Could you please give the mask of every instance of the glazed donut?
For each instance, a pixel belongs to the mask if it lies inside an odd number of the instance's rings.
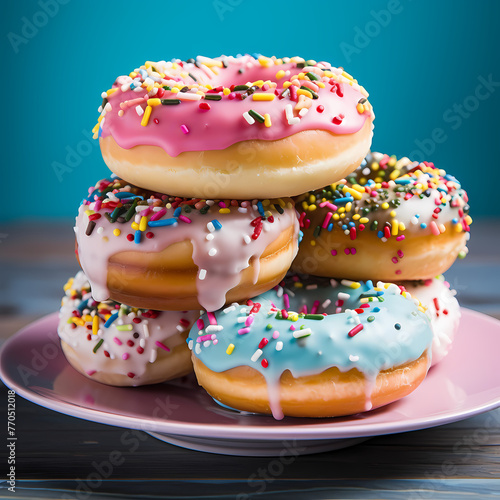
[[[144,190],[118,178],[101,180],[89,190],[89,195],[80,206],[75,228],[79,261],[90,282],[95,300],[102,301],[109,298],[136,307],[161,310],[193,310],[203,308],[210,311],[218,309],[226,303],[245,299],[270,289],[282,280],[297,252],[298,224],[293,202],[290,198],[256,201],[221,201],[179,198]]]
[[[191,329],[188,344],[193,353],[193,364],[198,381],[215,400],[233,409],[269,414],[280,420],[284,415],[302,417],[329,417],[353,414],[382,406],[401,398],[412,392],[424,378],[430,365],[432,334],[428,320],[418,302],[394,284],[376,284],[347,281],[337,282],[320,278],[306,280],[296,277],[244,305],[234,304],[215,313],[203,315]]]
[[[325,62],[306,61],[298,57],[280,59],[246,56],[210,58],[200,57],[186,61],[149,62],[125,76],[118,77],[111,89],[101,94],[104,98],[98,123],[93,130],[95,137],[99,137],[103,159],[114,173],[141,187],[188,197],[244,199],[293,196],[338,180],[359,166],[371,143],[374,116],[365,91],[348,73]]]
[[[436,365],[446,356],[452,347],[452,343],[458,329],[460,321],[461,313],[459,304],[455,296],[456,292],[450,288],[450,284],[445,279],[443,275],[430,280],[405,282],[401,283],[405,290],[418,299],[426,309],[426,313],[430,320],[433,333],[432,354],[432,366]]]
[[[90,285],[84,273],[80,271],[74,278],[70,278],[64,287],[65,292],[60,309],[58,331],[63,351],[69,363],[80,373],[93,380],[113,386],[137,386],[162,382],[190,373],[192,369],[189,350],[186,346],[187,333],[193,323],[199,316],[199,311],[156,311],[133,308],[113,301],[97,302],[91,296]]]
[[[296,203],[304,236],[292,267],[295,271],[319,276],[338,277],[359,280],[368,279],[390,281],[429,279],[445,272],[457,258],[466,256],[466,242],[469,237],[469,226],[472,220],[468,214],[469,207],[467,195],[455,178],[428,162],[412,162],[407,158],[398,159],[379,153],[370,153],[356,171],[340,182],[298,197]]]

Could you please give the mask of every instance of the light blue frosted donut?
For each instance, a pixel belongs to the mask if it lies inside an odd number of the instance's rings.
[[[233,304],[214,313],[205,313],[191,330],[187,341],[196,358],[212,371],[221,372],[240,366],[249,366],[263,375],[269,387],[278,384],[282,373],[288,369],[295,378],[320,373],[331,367],[337,367],[342,373],[355,368],[364,374],[367,379],[374,380],[380,372],[419,359],[427,350],[430,364],[430,348],[432,341],[432,333],[429,322],[420,303],[394,284],[378,283],[376,287],[369,281],[365,283],[343,280],[340,284],[333,280],[292,276],[279,286],[253,299],[246,305]],[[279,408],[273,408],[273,415],[280,417]]]

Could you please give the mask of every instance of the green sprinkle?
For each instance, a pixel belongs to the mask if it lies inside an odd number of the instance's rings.
[[[122,208],[120,207],[116,207],[118,208],[115,208],[111,215],[111,222],[115,223],[117,218],[118,218],[122,211]]]
[[[245,85],[238,85],[234,87],[233,91],[244,91],[248,90],[249,86]]]
[[[200,209],[200,213],[202,214],[206,214],[209,211],[210,207],[209,205],[206,205]]]
[[[134,327],[130,324],[126,324],[128,325],[119,325],[116,327],[118,331],[131,331],[133,328]]]
[[[314,81],[318,81],[319,79],[319,77],[313,73],[311,72],[307,72],[306,75],[310,80]]]
[[[204,99],[207,100],[220,101],[222,98],[223,97],[217,94],[205,94],[205,95]]]
[[[266,326],[266,330],[270,330],[274,327],[270,324],[267,324]]]
[[[305,86],[301,86],[300,89],[305,90],[311,93],[313,97],[313,99],[318,99],[318,94],[309,88]]]
[[[188,73],[188,75],[193,81],[197,82],[197,80],[195,76],[190,73]]]
[[[370,230],[375,231],[377,230],[378,226],[378,221],[374,220],[370,226]]]
[[[104,341],[103,339],[100,339],[93,349],[93,352],[96,353],[99,348],[100,348]]]
[[[275,209],[281,214],[285,213],[284,212],[283,208],[278,204],[274,204]]]
[[[304,314],[304,319],[318,320],[322,320],[326,317],[321,314],[306,314],[305,316]]]
[[[170,91],[171,89],[171,87],[170,86],[166,86],[166,85],[162,87],[165,91],[166,90]]]
[[[264,123],[265,120],[263,116],[254,110],[249,110],[248,113],[251,116],[257,121],[260,123]]]
[[[127,222],[134,216],[136,207],[138,202],[138,198],[135,198],[132,203],[130,207],[127,211],[124,216],[126,222]]]
[[[367,319],[368,322],[373,322],[375,320],[375,316],[369,316]]]
[[[161,104],[164,105],[176,105],[181,103],[182,102],[178,99],[161,99]]]
[[[321,226],[318,225],[314,230],[313,235],[314,238],[318,238],[321,232]]]

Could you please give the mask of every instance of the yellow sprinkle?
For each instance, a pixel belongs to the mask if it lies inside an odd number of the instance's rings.
[[[253,86],[258,86],[260,89],[264,83],[264,81],[262,80],[258,80],[254,82],[250,85]]]
[[[147,100],[147,105],[150,106],[156,106],[161,105],[161,100],[158,98],[152,98]]]
[[[396,157],[395,156],[391,156],[387,163],[388,166],[393,167],[396,165],[397,161]]]
[[[466,215],[465,220],[465,221],[467,225],[471,225],[473,221],[471,217],[468,215]]]
[[[394,210],[393,209],[390,213],[391,217],[395,218],[394,217],[396,216],[396,211]]]
[[[341,213],[340,216],[340,218],[345,218],[346,216],[346,214],[345,213]]]
[[[63,290],[66,291],[71,288],[74,281],[74,278],[70,278],[65,285],[64,284]]]
[[[404,223],[403,222],[399,222],[399,231],[403,232],[404,230],[405,232],[406,227]]]
[[[72,317],[73,323],[74,323],[80,326],[84,326],[85,325],[85,321],[81,318],[74,317],[73,319]]]
[[[365,191],[364,187],[358,184],[354,184],[353,186],[352,184],[352,189],[353,189],[361,193],[365,193]]]
[[[230,209],[228,208],[221,208],[220,210],[219,208],[219,213],[224,214],[228,214],[230,213]]]
[[[224,88],[223,90],[223,94],[226,96],[230,94],[231,92],[232,91],[228,88]]]
[[[337,211],[337,213],[341,214],[345,214],[344,213],[346,209],[345,207],[340,207]]]
[[[397,179],[400,175],[400,171],[396,169],[392,171],[389,177],[390,177],[391,180],[393,180]]]
[[[283,88],[286,89],[293,83],[290,81],[285,81],[283,84]]]
[[[359,222],[365,224],[369,222],[369,219],[367,217],[363,217],[359,219]]]
[[[264,116],[265,122],[264,120],[264,125],[269,128],[272,124],[270,115],[266,113]],[[255,95],[254,93],[253,95]]]
[[[396,219],[392,219],[391,224],[392,224],[391,233],[394,236],[398,235],[399,229],[399,225],[397,220]]]
[[[284,77],[286,73],[285,72],[284,70],[279,70],[276,74],[275,76],[278,80]]]
[[[335,220],[339,220],[340,218],[339,214],[335,213],[336,214],[333,214],[332,218]]]
[[[265,57],[266,56],[259,56],[258,60],[261,65],[265,67],[270,67],[274,65],[274,63],[273,59]]]
[[[279,204],[283,209],[285,207],[285,203],[283,199],[280,198],[277,200]]]
[[[315,246],[316,245],[316,241],[315,240],[311,240],[310,242],[311,246]]]
[[[360,215],[358,214],[354,214],[352,217],[353,220],[357,220],[360,219]]]
[[[137,222],[132,222],[131,227],[134,230],[139,230],[139,224],[135,223]]]
[[[119,88],[113,88],[106,91],[106,92],[108,96],[109,96],[115,93],[118,89]]]
[[[349,285],[351,289],[357,289],[362,285],[358,282],[354,282]]]
[[[309,211],[313,211],[317,209],[317,208],[316,204],[310,204],[308,208]]]
[[[389,208],[389,204],[386,202],[384,202],[381,206],[382,209],[387,209]]]
[[[297,283],[294,283],[294,287],[297,288],[303,288],[303,283],[299,282],[295,282]]]
[[[89,314],[82,316],[82,319],[86,322],[91,322],[93,319],[91,315]]]
[[[131,72],[129,75],[130,78],[134,79],[137,75],[137,73],[135,72]]]
[[[355,199],[359,200],[363,197],[362,196],[360,192],[355,190],[356,189],[349,188],[345,186],[344,185],[343,192],[347,192],[351,194]]]
[[[252,99],[255,101],[273,101],[275,97],[275,94],[273,93],[256,93],[252,94]]]
[[[93,127],[92,132],[92,133],[96,133],[98,131],[99,127],[99,123],[98,123]]]
[[[231,342],[231,345],[230,343],[226,350],[226,354],[231,355],[233,351],[235,346]]]
[[[298,89],[297,91],[297,95],[300,96],[300,95],[304,95],[312,99],[313,97],[312,93],[307,90],[303,89]],[[255,95],[254,93],[253,95]]]
[[[95,211],[91,210],[85,210],[85,215],[89,216],[95,213]]]
[[[96,314],[93,318],[92,327],[92,331],[93,335],[97,335],[99,327],[99,316],[97,315]]]
[[[329,71],[325,71],[324,70],[323,75],[329,78],[333,77],[335,75],[331,72]]]
[[[147,220],[148,220],[146,216],[142,216],[140,221],[139,228],[140,231],[145,231],[147,228]]]
[[[463,229],[461,224],[460,223],[456,223],[454,226],[456,232],[461,232],[462,230]]]
[[[152,109],[152,107],[148,105],[145,110],[143,117],[141,121],[141,125],[143,126],[147,126],[148,124]]]
[[[374,162],[371,167],[371,168],[373,171],[377,171],[379,168],[379,164],[378,162]]]
[[[345,211],[348,212],[350,212],[352,207],[352,203],[351,202],[347,202],[349,203],[346,203],[345,207]]]
[[[315,81],[315,83],[318,87],[323,88],[325,88],[325,84],[323,82],[319,81]]]
[[[174,86],[171,90],[172,93],[177,93],[181,90],[179,88],[175,87]]]
[[[342,73],[342,77],[343,76],[348,79],[352,81],[354,80],[352,76],[346,72],[344,70]]]
[[[113,234],[116,236],[119,236],[121,233],[120,229],[116,228],[113,230]]]
[[[423,312],[424,314],[425,312],[425,310],[423,306],[419,305],[418,307],[419,311]]]

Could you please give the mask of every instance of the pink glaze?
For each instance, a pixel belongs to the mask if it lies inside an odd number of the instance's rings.
[[[125,76],[118,77],[112,89],[119,89],[107,97],[108,103],[103,111],[99,129],[100,137],[112,136],[119,146],[126,149],[139,145],[161,146],[172,158],[186,151],[222,150],[240,141],[253,140],[278,140],[305,130],[323,130],[338,134],[351,134],[360,130],[367,119],[374,117],[370,107],[360,114],[357,109],[358,102],[368,95],[356,82],[344,76],[341,69],[331,67],[333,77],[324,75],[323,69],[330,68],[330,64],[323,62],[297,69],[298,58],[286,64],[276,64],[270,59],[272,67],[265,67],[257,60],[248,55],[239,58],[223,57],[207,61],[225,61],[227,68],[209,67],[202,62],[206,58],[198,58],[200,68],[191,63],[177,61],[172,69],[172,63],[160,62],[152,64],[166,76],[162,78],[149,67],[147,72],[156,78],[158,84],[172,86],[182,79],[176,88],[200,86],[207,95],[222,95],[222,100],[183,100],[179,105],[157,105],[151,108],[151,115],[146,126],[141,125],[144,114],[139,115],[136,109],[137,105],[145,111],[147,98],[158,98],[158,90],[142,88],[137,92],[130,89],[132,78]],[[292,85],[290,95],[280,99],[278,95],[271,101],[256,101],[251,94],[243,100],[236,98],[242,91],[224,95],[222,91],[215,93],[207,92],[207,83],[214,88],[221,86],[228,88],[232,85],[242,85],[260,80],[275,82],[277,87],[266,85],[256,90],[255,94],[282,94],[284,84],[294,75],[308,72],[316,74],[325,86],[318,89],[317,81],[311,82],[307,77],[301,80],[301,85],[317,89],[317,100],[295,95],[299,86]],[[267,127],[262,123],[249,124],[242,115],[252,109],[262,115],[269,114],[272,125]],[[300,109],[293,109],[293,115],[296,123],[289,124],[285,111],[287,105],[295,106],[303,100],[310,108],[303,116],[299,114]],[[161,99],[175,99],[180,95],[160,89]],[[276,73],[281,70],[290,73],[277,80]],[[191,95],[196,92],[196,88],[186,92]]]

